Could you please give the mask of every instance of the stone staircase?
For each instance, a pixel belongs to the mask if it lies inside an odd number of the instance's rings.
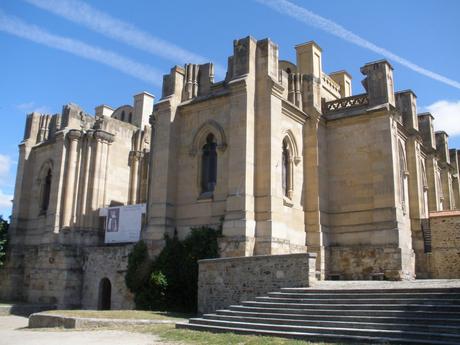
[[[344,289],[286,288],[251,301],[245,301],[238,305],[232,305],[224,310],[219,310],[212,314],[205,314],[200,318],[190,319],[188,323],[179,323],[175,327],[215,332],[230,332],[285,337],[314,341],[369,343],[422,344],[439,344],[460,345],[460,288],[438,288],[402,288],[368,289],[362,288]]]

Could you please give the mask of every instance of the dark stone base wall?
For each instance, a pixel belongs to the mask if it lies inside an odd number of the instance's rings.
[[[315,283],[315,266],[316,254],[304,253],[295,253],[297,254],[269,255],[199,260],[198,303],[198,313],[205,313],[211,312],[245,300],[253,298],[284,287],[305,287]]]
[[[401,248],[389,247],[352,246],[348,247],[340,246],[342,247],[329,247],[326,254],[327,272],[326,279],[349,280],[372,280],[376,279],[397,280],[409,280],[415,278],[415,256],[413,250],[406,253]]]

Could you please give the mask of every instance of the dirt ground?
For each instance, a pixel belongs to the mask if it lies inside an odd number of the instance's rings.
[[[70,345],[128,345],[174,345],[171,343],[166,343],[161,341],[153,335],[111,330],[93,330],[89,331],[81,330],[75,330],[49,331],[45,330],[41,331],[27,329],[28,318],[16,316],[0,316],[0,345],[63,345],[61,344]]]

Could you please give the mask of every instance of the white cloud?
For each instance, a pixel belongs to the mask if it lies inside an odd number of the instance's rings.
[[[22,103],[17,105],[16,107],[17,109],[27,111],[35,106],[35,103],[33,102],[25,102],[27,103]]]
[[[443,130],[447,132],[450,136],[456,136],[460,135],[460,100],[454,101],[441,100],[423,108],[425,108],[435,117],[434,124],[436,130]]]
[[[142,64],[108,50],[89,45],[83,42],[69,38],[52,34],[34,25],[28,24],[16,17],[7,15],[0,9],[0,30],[8,33],[46,46],[65,51],[69,53],[107,65],[115,69],[139,79],[157,86],[161,86],[162,78],[162,73],[150,66]]]
[[[11,209],[12,205],[12,203],[13,195],[5,194],[0,188],[0,209]],[[4,214],[3,213],[4,218],[9,215]]]
[[[16,107],[17,109],[23,112],[29,113],[34,112],[50,114],[50,110],[49,107],[45,106],[38,106],[34,103],[36,102],[26,102],[16,105]]]
[[[210,61],[204,57],[182,48],[174,44],[153,36],[149,33],[141,30],[131,24],[118,19],[92,7],[88,4],[82,1],[74,0],[25,0],[26,2],[53,13],[73,22],[83,25],[92,30],[154,55],[162,57],[177,63],[190,63],[188,62],[203,63]],[[219,65],[215,65],[216,73],[221,76],[225,74],[225,69]]]
[[[330,20],[316,14],[287,0],[256,0],[256,1],[273,9],[281,13],[289,16],[303,23],[317,28],[363,48],[370,50],[400,64],[420,74],[441,82],[460,90],[460,83],[454,80],[448,78],[437,73],[426,69],[377,45],[357,35],[338,24]]]
[[[8,177],[11,167],[13,163],[12,159],[7,155],[1,154],[0,155],[0,185],[1,185],[4,179]]]
[[[14,163],[9,155],[0,154],[0,186],[12,186],[11,181],[12,177],[10,173],[11,172],[11,168]],[[11,195],[5,192],[0,188],[0,215],[7,216],[10,214],[12,205],[11,200],[13,199],[13,195]]]

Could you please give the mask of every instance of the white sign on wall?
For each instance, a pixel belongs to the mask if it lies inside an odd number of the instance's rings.
[[[142,216],[146,211],[146,204],[138,204],[136,205],[119,206],[100,209],[100,216],[106,217],[105,226],[105,243],[122,243],[137,242],[140,238],[140,233],[142,225]]]

